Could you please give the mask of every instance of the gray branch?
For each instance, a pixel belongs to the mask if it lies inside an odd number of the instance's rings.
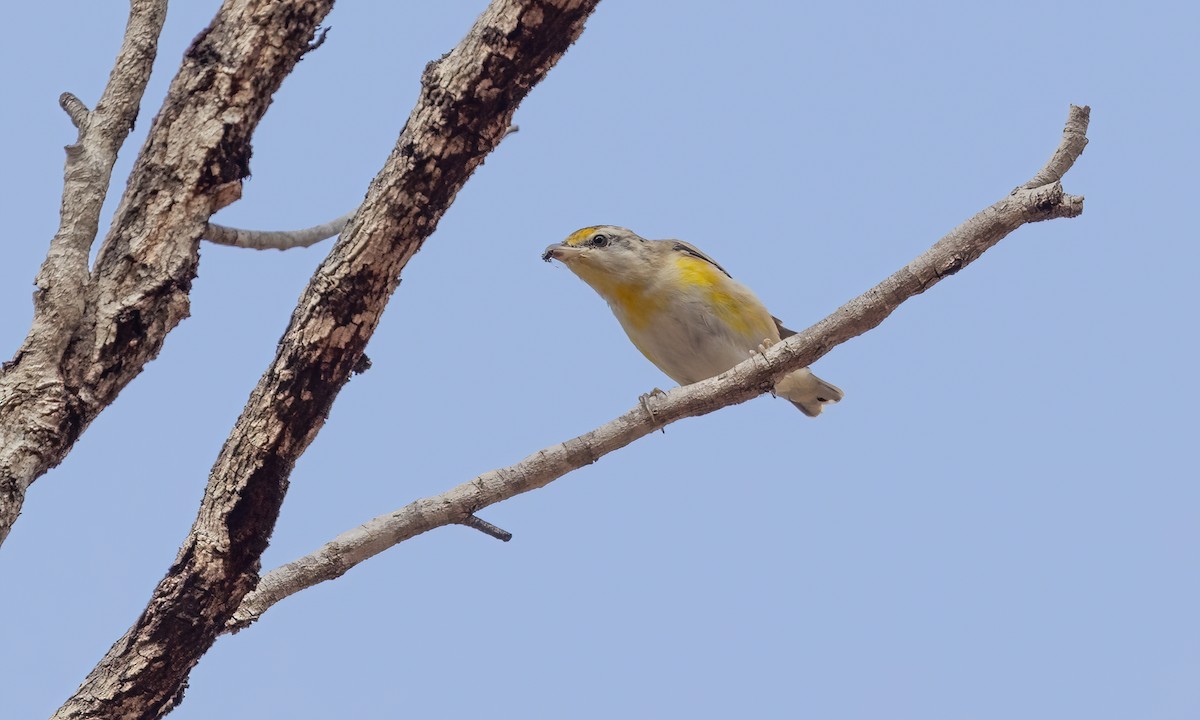
[[[287,231],[261,231],[233,228],[209,222],[203,238],[215,244],[259,250],[268,249],[285,250],[300,247],[307,247],[339,234],[357,210],[356,209],[331,221],[304,229]]]
[[[468,524],[476,511],[545,485],[679,419],[706,414],[770,391],[776,379],[798,368],[810,365],[836,346],[877,326],[904,302],[965,267],[1014,230],[1027,223],[1080,215],[1084,198],[1065,194],[1057,179],[1047,184],[1014,192],[967,220],[906,266],[815,325],[754,356],[720,376],[647,398],[623,415],[590,432],[543,449],[506,468],[490,471],[439,495],[422,499],[343,533],[313,553],[268,572],[245,599],[226,628],[234,633],[254,622],[275,603],[306,588],[339,577],[359,563],[399,543],[433,529],[452,524]],[[1072,165],[1085,144],[1089,108],[1072,106],[1060,148],[1036,177],[1062,176]]]
[[[1087,129],[1090,117],[1090,108],[1086,106],[1081,107],[1072,105],[1063,133],[1063,139],[1049,160],[1032,179],[1020,186],[1021,189],[1031,189],[1060,181],[1083,152],[1088,142]]]
[[[79,130],[83,130],[90,116],[90,111],[82,101],[76,96],[69,92],[65,92],[60,95],[59,102],[60,106],[67,114],[73,125]]]

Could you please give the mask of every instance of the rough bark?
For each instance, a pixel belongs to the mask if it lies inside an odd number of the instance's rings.
[[[87,421],[61,367],[64,353],[85,312],[87,292],[89,288],[88,255],[98,231],[99,219],[117,154],[133,126],[149,78],[166,12],[167,0],[133,0],[122,44],[110,77],[94,111],[89,111],[74,95],[64,94],[59,102],[79,131],[76,143],[67,146],[60,223],[35,282],[34,315],[29,333],[13,359],[0,366],[0,546],[5,540],[22,507],[26,490],[35,479],[62,460]]]
[[[877,326],[901,304],[968,265],[1010,233],[1026,223],[1080,215],[1084,198],[1064,194],[1059,179],[1070,169],[1085,147],[1090,108],[1071,106],[1061,144],[1048,163],[1031,180],[960,225],[903,268],[863,294],[842,306],[829,317],[715,378],[671,390],[663,395],[650,397],[620,417],[592,431],[534,453],[514,465],[488,472],[436,496],[423,498],[393,512],[376,517],[338,536],[315,552],[268,572],[231,619],[227,630],[235,632],[253,623],[278,601],[316,584],[339,577],[357,564],[401,542],[438,527],[471,523],[474,513],[490,505],[539,488],[678,419],[706,414],[769,392],[778,377],[815,362],[834,347]]]
[[[425,68],[420,99],[386,164],[370,186],[366,200],[311,280],[279,345],[278,354],[258,384],[213,467],[199,514],[175,561],[134,626],[120,639],[57,714],[57,718],[161,717],[178,701],[190,670],[212,644],[248,591],[257,585],[259,561],[275,523],[291,469],[322,424],[335,397],[357,364],[407,261],[431,233],[465,181],[505,133],[516,106],[578,36],[597,0],[496,0],[452,53]],[[123,369],[117,355],[140,358],[146,351],[134,340],[148,329],[163,332],[186,311],[186,286],[194,269],[195,241],[217,203],[184,193],[189,202],[132,191],[121,212],[136,215],[135,226],[150,226],[155,242],[146,243],[146,232],[111,238],[101,259],[137,258],[143,265],[116,262],[112,281],[121,299],[153,263],[158,313],[135,303],[123,323],[111,316],[99,316],[93,327],[112,328],[105,336],[78,340],[94,366],[112,362]],[[226,201],[234,197],[248,157],[247,134],[229,137],[228,124],[201,128],[224,139],[198,155],[205,162],[186,171],[190,184]],[[171,216],[183,239],[162,239],[160,215]],[[196,42],[206,47],[227,35],[209,30]],[[229,80],[218,74],[207,84],[193,80],[195,92]],[[311,36],[313,15],[302,23],[282,22],[284,29],[302,25]],[[240,40],[242,48],[272,44]],[[101,388],[111,387],[99,376],[91,378]],[[211,48],[201,54],[221,56],[222,50]]]
[[[103,196],[114,154],[131,126],[146,81],[166,3],[137,0],[130,20],[152,15],[158,26],[145,19],[127,37],[105,95],[89,117],[67,97],[63,106],[73,118],[85,117],[76,149],[69,149],[63,205],[63,227],[38,278],[34,323],[26,341],[0,377],[0,542],[18,516],[26,489],[47,470],[61,462],[85,428],[159,352],[168,332],[188,315],[188,295],[198,262],[198,241],[211,214],[240,197],[241,181],[249,173],[250,138],[279,86],[303,54],[333,0],[226,0],[212,23],[191,44],[137,160],[109,232],[90,274],[86,265]],[[75,218],[82,202],[84,217]],[[74,186],[87,181],[89,190]]]

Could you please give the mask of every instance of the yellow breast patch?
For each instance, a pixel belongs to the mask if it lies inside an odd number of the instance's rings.
[[[613,274],[604,269],[585,263],[578,263],[571,269],[589,285],[622,317],[638,329],[644,329],[664,309],[667,299],[646,291],[645,287]]]

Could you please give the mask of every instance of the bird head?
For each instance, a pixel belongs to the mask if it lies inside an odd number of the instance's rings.
[[[559,260],[578,276],[602,294],[608,296],[617,286],[642,285],[648,282],[657,267],[656,259],[660,253],[656,243],[647,240],[625,228],[606,225],[584,227],[572,233],[560,243],[547,247],[542,256],[544,261]]]

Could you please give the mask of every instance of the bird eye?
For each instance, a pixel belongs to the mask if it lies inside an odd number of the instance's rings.
[[[604,247],[608,245],[609,241],[609,237],[603,234],[595,234],[591,239],[590,244],[596,247]]]

